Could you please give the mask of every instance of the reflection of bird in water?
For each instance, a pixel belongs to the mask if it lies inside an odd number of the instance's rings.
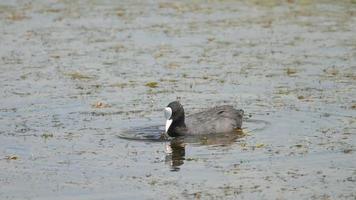
[[[185,156],[185,144],[182,139],[183,138],[176,138],[172,140],[171,140],[170,144],[167,144],[166,147],[166,163],[167,163],[171,166],[171,170],[174,171],[179,171],[180,168],[178,167],[184,164]]]
[[[216,134],[203,135],[195,136],[189,136],[179,137],[173,138],[170,142],[170,144],[166,144],[166,153],[165,162],[171,166],[172,171],[180,171],[180,166],[184,164],[185,158],[185,149],[188,144],[199,145],[209,145],[228,146],[234,144],[236,140],[245,136],[241,129],[237,130],[236,129],[236,133]]]

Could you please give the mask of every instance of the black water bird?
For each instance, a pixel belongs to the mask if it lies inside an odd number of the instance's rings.
[[[165,131],[169,136],[173,137],[187,135],[195,135],[212,134],[233,132],[241,128],[244,111],[240,109],[238,110],[229,105],[219,106],[200,112],[186,116],[185,115],[183,107],[177,100],[173,102],[169,103],[165,110],[166,124]]]

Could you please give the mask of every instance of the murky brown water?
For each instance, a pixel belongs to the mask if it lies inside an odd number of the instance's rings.
[[[0,1],[0,199],[158,199],[272,199],[356,199],[356,174],[355,143],[356,123],[356,6],[355,1],[223,1],[121,1],[53,1],[32,2]],[[189,114],[214,105],[230,104],[244,109],[247,117],[244,127],[245,137],[231,135],[156,141],[155,137],[164,124],[163,109],[169,102],[178,98]],[[119,136],[131,129],[148,131],[139,136],[148,140],[128,140]]]

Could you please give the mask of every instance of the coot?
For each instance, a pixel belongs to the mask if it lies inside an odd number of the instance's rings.
[[[231,106],[227,105],[215,107],[201,112],[190,115],[185,117],[183,106],[177,101],[175,101],[168,104],[169,105],[165,108],[166,126],[165,131],[169,136],[173,137],[185,135],[195,135],[208,134],[225,133],[232,132],[236,130],[241,128],[243,115],[244,111],[235,109]]]

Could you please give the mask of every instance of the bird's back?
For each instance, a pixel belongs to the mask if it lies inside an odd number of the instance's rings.
[[[185,120],[188,131],[188,134],[196,135],[205,134],[224,133],[233,131],[237,128],[241,128],[243,114],[243,110],[237,110],[230,106],[226,105],[224,106],[220,106],[204,111],[187,116]]]

